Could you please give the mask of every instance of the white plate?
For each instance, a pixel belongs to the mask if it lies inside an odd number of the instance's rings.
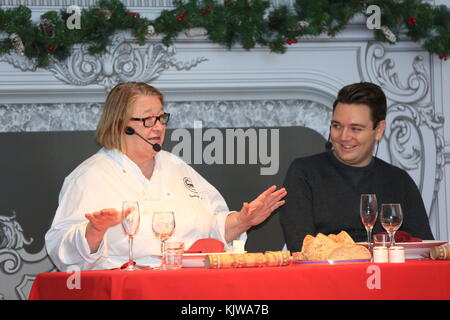
[[[448,243],[447,241],[435,240],[424,240],[421,242],[396,242],[395,245],[397,246],[401,246],[405,248],[405,259],[418,259],[429,258],[429,252],[432,247],[439,246]],[[366,245],[367,247],[367,242],[360,242],[356,244]]]

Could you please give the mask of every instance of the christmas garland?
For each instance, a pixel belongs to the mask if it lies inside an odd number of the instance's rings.
[[[8,35],[0,41],[0,55],[6,54],[13,50],[31,59],[36,59],[38,67],[48,67],[50,54],[62,61],[69,56],[72,46],[76,44],[88,44],[91,55],[105,52],[112,35],[118,30],[131,30],[138,43],[142,45],[150,38],[158,34],[162,34],[162,42],[167,46],[171,45],[180,32],[184,32],[187,36],[206,36],[211,41],[231,48],[239,43],[245,49],[250,50],[257,45],[268,47],[272,52],[284,53],[289,45],[300,42],[303,38],[325,34],[333,36],[340,32],[355,15],[362,13],[368,17],[367,8],[375,4],[381,11],[381,27],[374,30],[375,38],[380,41],[394,43],[402,36],[407,36],[429,52],[438,55],[440,59],[447,60],[450,49],[450,9],[444,5],[433,6],[420,0],[370,0],[360,1],[338,0],[296,0],[294,7],[281,6],[274,9],[267,0],[225,0],[222,5],[210,0],[190,0],[186,2],[176,0],[174,10],[163,10],[155,20],[140,17],[139,13],[131,12],[118,0],[100,0],[96,7],[85,9],[78,12],[81,23],[81,28],[68,28],[67,22],[74,16],[64,7],[60,12],[50,11],[43,14],[37,24],[31,21],[31,10],[25,6],[7,9],[0,9],[0,31]]]

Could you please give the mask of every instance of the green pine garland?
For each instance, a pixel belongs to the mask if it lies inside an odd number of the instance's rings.
[[[67,29],[66,22],[70,15],[63,8],[59,12],[51,11],[41,15],[41,21],[51,21],[52,32],[46,32],[42,26],[31,21],[31,10],[24,6],[8,9],[0,9],[0,31],[6,33],[8,37],[0,41],[0,56],[18,48],[13,39],[18,36],[22,40],[25,57],[36,60],[38,67],[46,67],[49,63],[49,54],[61,60],[67,58],[73,45],[78,44],[89,44],[90,53],[97,54],[105,52],[112,35],[118,30],[130,30],[140,45],[145,44],[149,26],[158,34],[163,35],[162,42],[167,46],[171,45],[180,32],[193,28],[200,27],[205,29],[209,40],[230,48],[239,44],[248,51],[258,45],[268,47],[272,52],[284,53],[290,44],[298,42],[302,37],[323,34],[334,36],[344,29],[350,19],[360,13],[364,13],[369,5],[378,5],[381,9],[381,24],[391,30],[398,38],[405,35],[422,46],[426,50],[446,60],[450,49],[450,9],[444,5],[433,6],[420,0],[370,0],[360,1],[338,0],[297,0],[293,9],[283,6],[273,9],[268,0],[225,0],[224,4],[218,4],[212,0],[190,0],[186,2],[176,0],[174,10],[163,10],[154,21],[140,17],[138,13],[129,12],[119,0],[99,0],[97,7],[81,10],[81,29]],[[374,30],[375,38],[380,41],[389,42],[381,30]]]

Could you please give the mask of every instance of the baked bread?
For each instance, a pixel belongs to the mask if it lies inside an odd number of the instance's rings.
[[[332,250],[339,246],[339,244],[323,234],[319,233],[313,240],[308,242],[306,246],[302,251],[307,259],[312,261],[319,260],[326,260],[325,257],[327,257]]]
[[[306,236],[303,242],[302,251],[298,253],[293,253],[294,260],[319,261],[326,261],[349,260],[370,259],[371,255],[366,247],[356,244],[347,232],[341,231],[338,235],[331,234],[327,236],[321,233],[317,234],[316,237],[309,235]]]
[[[345,245],[338,247],[331,251],[328,256],[327,260],[331,261],[350,260],[370,259],[371,255],[369,251],[366,247],[359,245],[354,244],[352,245]]]

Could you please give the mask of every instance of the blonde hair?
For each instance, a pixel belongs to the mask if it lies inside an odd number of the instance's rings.
[[[145,83],[139,82],[128,82],[116,85],[110,92],[107,97],[96,131],[96,137],[99,144],[108,149],[117,149],[122,152],[125,152],[125,147],[122,139],[122,135],[125,129],[125,124],[127,123],[127,119],[131,117],[132,108],[138,96],[154,96],[158,97],[164,107],[164,98],[161,92],[155,88]]]

